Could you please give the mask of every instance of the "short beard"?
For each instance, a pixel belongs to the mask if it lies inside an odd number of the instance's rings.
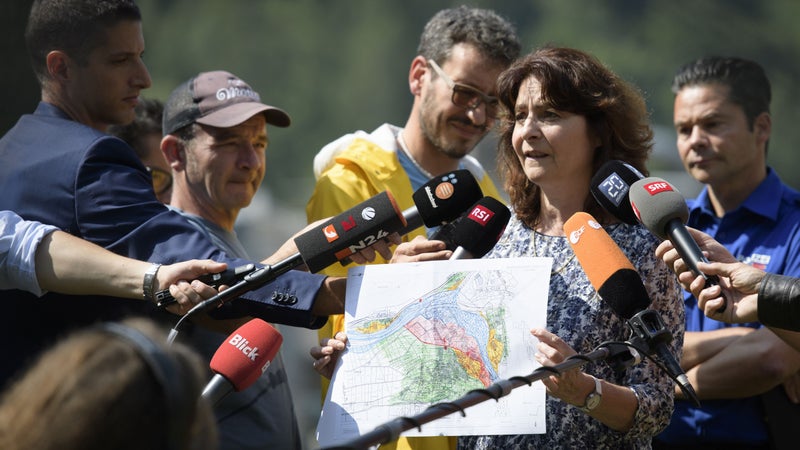
[[[424,112],[420,110],[419,117],[420,127],[424,137],[438,152],[456,160],[460,160],[470,152],[472,148],[464,150],[464,149],[448,146],[444,143],[442,137],[435,132],[438,131],[429,127],[429,122],[425,120]]]

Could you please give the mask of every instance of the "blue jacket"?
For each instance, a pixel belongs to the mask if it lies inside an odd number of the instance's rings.
[[[24,115],[0,141],[0,210],[12,210],[24,218],[49,224],[120,254],[141,260],[168,263],[195,258],[207,258],[227,262],[232,268],[249,262],[227,256],[183,218],[160,203],[153,194],[150,176],[132,149],[122,141],[74,121],[53,105],[42,102],[33,115]],[[145,301],[62,295],[50,293],[40,298],[20,290],[0,291],[3,308],[0,317],[0,346],[3,357],[0,367],[0,386],[41,349],[69,329],[101,320],[113,320],[131,314],[165,315]],[[245,294],[221,308],[220,316],[256,316],[270,322],[313,328],[321,327],[327,318],[311,315],[314,298],[325,277],[298,271],[290,271],[258,289]]]

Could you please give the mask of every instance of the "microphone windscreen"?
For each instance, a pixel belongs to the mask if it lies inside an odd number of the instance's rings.
[[[473,205],[465,216],[460,217],[453,231],[453,240],[455,245],[466,250],[475,258],[481,258],[493,248],[503,233],[510,219],[511,214],[509,209],[501,202],[490,196],[485,196]]]
[[[210,367],[213,371],[225,377],[231,384],[237,392],[247,388],[255,382],[267,369],[277,353],[283,341],[282,335],[270,324],[260,319],[255,318],[246,323],[233,332],[217,350],[211,360]]]
[[[598,222],[588,213],[578,211],[564,225],[564,230],[573,251],[592,285],[606,304],[621,318],[628,319],[637,312],[646,309],[649,305],[649,297],[639,275],[628,258]]]
[[[311,273],[315,273],[371,245],[404,227],[406,223],[402,213],[390,192],[385,191],[332,218],[296,237],[294,241],[302,258]]]
[[[636,182],[645,177],[638,170],[629,164],[618,160],[611,160],[602,165],[592,178],[590,185],[590,191],[597,202],[607,211],[620,221],[630,224],[637,224],[638,220],[631,206],[628,194],[630,187]]]
[[[689,214],[687,205],[684,198],[677,189],[668,182],[660,178],[654,177],[649,177],[638,181],[631,186],[629,195],[632,208],[643,225],[650,231],[663,240],[668,239],[667,230],[668,223],[674,219],[679,219],[681,223],[686,223]]]
[[[415,205],[424,224],[431,228],[444,224],[458,217],[483,196],[482,190],[473,175],[467,170],[461,169],[433,178],[416,190],[412,196]]]

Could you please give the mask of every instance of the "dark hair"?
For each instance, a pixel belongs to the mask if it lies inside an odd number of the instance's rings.
[[[41,85],[47,80],[46,55],[53,50],[61,50],[80,63],[85,64],[91,51],[103,42],[105,31],[122,20],[141,21],[140,10],[133,0],[36,0],[33,4],[29,15],[25,33],[26,44],[33,70]]]
[[[5,450],[48,449],[164,449],[167,443],[178,449],[211,449],[217,446],[217,431],[211,405],[200,397],[207,375],[207,368],[194,350],[179,343],[167,346],[165,329],[150,319],[133,318],[117,324],[107,324],[77,330],[38,356],[33,366],[3,393],[3,402],[0,406],[0,447]],[[173,376],[160,377],[165,371],[169,365]],[[176,402],[167,391],[181,393]]]
[[[498,170],[503,177],[505,187],[518,218],[531,227],[536,225],[541,208],[540,188],[526,177],[512,145],[512,136],[515,124],[514,117],[515,106],[520,87],[527,79],[534,77],[541,85],[542,101],[556,109],[584,116],[590,131],[602,141],[595,153],[593,164],[594,173],[606,162],[615,159],[629,163],[644,174],[648,174],[645,162],[652,148],[653,133],[650,125],[644,98],[638,89],[612,72],[593,56],[579,50],[568,48],[544,47],[516,61],[498,78],[498,97],[503,108],[504,116],[500,123],[500,138],[498,144]],[[602,222],[608,222],[612,217],[602,209],[587,190],[583,209]]]
[[[134,121],[126,125],[113,125],[109,127],[108,133],[118,137],[130,145],[135,151],[140,158],[147,158],[147,148],[142,142],[145,137],[151,134],[157,134],[161,136],[162,130],[163,103],[155,99],[148,99],[140,97],[139,102],[135,108],[135,117]]]
[[[728,100],[742,107],[747,118],[748,124],[752,130],[756,116],[764,112],[769,113],[771,98],[771,88],[769,79],[761,66],[753,61],[735,57],[705,57],[690,62],[679,68],[673,79],[672,91],[676,94],[685,87],[703,84],[720,84],[729,87]]]
[[[463,5],[456,8],[447,9],[440,11],[433,16],[425,26],[419,42],[417,53],[425,57],[441,63],[450,56],[451,49],[457,44],[464,43],[475,46],[480,52],[491,60],[507,66],[519,56],[521,45],[514,26],[509,22],[494,12],[486,9],[472,8]]]

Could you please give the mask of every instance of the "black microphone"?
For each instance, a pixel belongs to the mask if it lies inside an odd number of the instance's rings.
[[[587,277],[604,302],[611,308],[618,317],[626,320],[634,336],[644,343],[649,350],[653,348],[665,366],[670,377],[677,381],[683,392],[699,406],[699,401],[686,375],[667,346],[673,337],[656,311],[649,309],[650,299],[638,273],[628,258],[594,218],[585,212],[577,212],[564,225],[564,231],[573,250]]]
[[[168,343],[174,341],[183,322],[192,315],[221,305],[245,292],[258,288],[290,270],[305,264],[310,272],[315,273],[335,263],[348,260],[351,255],[374,244],[394,232],[404,234],[423,224],[434,226],[457,217],[483,195],[473,175],[467,170],[458,170],[432,179],[414,193],[415,206],[401,212],[391,193],[385,191],[306,231],[293,239],[299,252],[275,264],[261,267],[245,274],[241,280],[224,291],[197,304],[179,319],[168,335]]]
[[[629,224],[637,224],[638,220],[631,206],[628,193],[632,184],[645,177],[636,168],[629,164],[619,160],[611,160],[602,165],[592,178],[590,185],[590,191],[597,202],[607,211],[620,221]]]
[[[468,213],[449,223],[454,224],[452,236],[453,253],[450,260],[463,259],[474,259],[483,257],[494,247],[502,235],[510,219],[511,214],[509,209],[501,202],[490,196],[485,196],[473,205]]]
[[[709,262],[685,226],[689,214],[685,199],[675,187],[665,180],[655,177],[648,177],[634,183],[631,187],[629,195],[631,205],[637,217],[646,228],[661,239],[669,239],[684,262],[695,275],[703,277],[707,286],[718,285],[719,281],[717,276],[704,274],[697,267],[697,262]],[[722,313],[726,308],[726,302],[717,311]]]
[[[222,272],[203,275],[196,279],[216,289],[223,285],[230,285],[242,280],[251,273],[258,269],[254,263],[249,263],[233,268],[229,268]],[[168,288],[156,293],[154,297],[156,304],[159,308],[165,308],[177,301],[173,297],[170,293]]]
[[[423,225],[431,228],[445,224],[457,218],[472,205],[483,197],[482,191],[476,179],[468,170],[459,169],[431,179],[413,193],[412,197],[415,205],[403,211],[403,215],[407,222],[407,226],[399,233],[403,235]]]
[[[404,218],[391,193],[385,191],[373,197],[295,237],[298,252],[272,265],[261,266],[254,270],[242,273],[239,281],[223,291],[197,304],[179,319],[170,331],[167,343],[173,342],[184,322],[193,315],[222,305],[246,292],[250,291],[274,280],[279,276],[306,263],[310,272],[314,273],[358,251],[371,245],[402,228],[406,223]],[[254,300],[246,303],[260,304],[261,302]],[[248,314],[257,317],[257,312]],[[251,309],[246,305],[245,310]]]
[[[266,371],[279,350],[283,340],[282,336],[276,329],[266,322],[260,319],[252,319],[230,334],[223,344],[218,348],[210,362],[210,368],[215,374],[204,389],[201,395],[213,406],[228,394],[233,391],[239,392],[249,387]]]
[[[397,232],[404,235],[424,225],[431,228],[448,223],[461,215],[472,205],[483,196],[481,189],[471,172],[462,169],[432,178],[412,194],[415,205],[402,212],[404,223]],[[318,233],[308,232],[294,240],[310,271],[316,272],[338,261],[343,265],[350,264],[350,255],[373,244],[376,240],[384,238],[386,234],[363,240],[356,240],[347,234],[348,230],[341,221],[342,227],[338,227],[339,221],[333,219],[330,226],[336,229],[328,229],[334,237],[334,243],[325,235],[325,239]],[[341,241],[347,244],[344,248],[334,248],[333,244],[337,242],[335,236],[346,236],[348,241]]]
[[[408,223],[391,194],[385,191],[330,219],[294,238],[298,252],[294,257],[307,266],[310,272],[315,273],[360,251],[387,237],[390,233],[399,232]]]

